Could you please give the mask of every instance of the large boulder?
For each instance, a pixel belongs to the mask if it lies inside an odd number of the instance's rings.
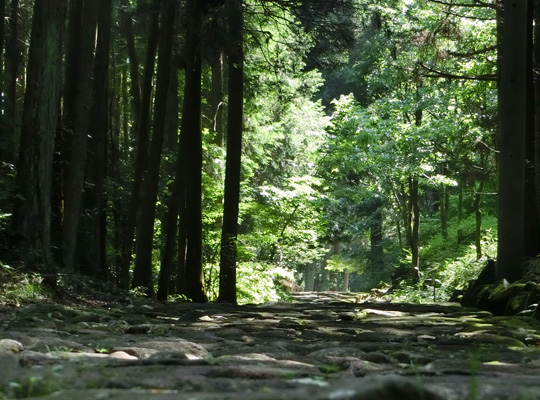
[[[539,268],[534,262],[527,263],[526,272],[523,279],[511,283],[504,279],[496,280],[496,264],[494,260],[489,260],[477,279],[471,282],[468,288],[462,295],[460,302],[463,306],[475,307],[492,312],[497,315],[530,315],[540,319],[540,309],[537,308],[540,301],[540,276],[538,272]]]

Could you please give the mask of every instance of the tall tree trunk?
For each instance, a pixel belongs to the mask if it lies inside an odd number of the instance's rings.
[[[185,163],[186,152],[185,145],[187,122],[188,118],[182,118],[181,127],[176,159],[175,174],[172,193],[168,206],[165,245],[163,250],[162,265],[160,272],[159,281],[158,300],[165,300],[170,293],[169,289],[171,286],[175,288],[175,294],[186,295],[185,267],[186,259],[186,212]],[[173,96],[174,109],[178,109],[178,96]],[[186,115],[187,102],[184,99],[183,110],[183,114]],[[178,83],[177,71],[174,71],[176,83]],[[175,275],[175,281],[171,283],[170,276]],[[174,250],[176,249],[176,264],[174,264],[175,258]]]
[[[3,52],[5,44],[5,34],[6,6],[7,0],[0,0],[0,17],[2,17],[2,20],[0,22],[0,49],[3,51],[0,51],[0,76],[3,77],[3,73],[4,69],[3,65],[4,57]],[[0,85],[1,83],[3,81],[0,81]]]
[[[315,271],[316,267],[314,263],[311,263],[305,266],[304,277],[304,291],[312,291],[314,290],[315,278]]]
[[[161,301],[167,300],[168,295],[177,293],[176,282],[178,281],[173,279],[175,272],[175,252],[177,247],[178,221],[180,202],[184,198],[181,195],[184,190],[183,185],[177,185],[177,178],[183,174],[182,166],[183,158],[179,143],[177,146],[177,153],[175,178],[169,191],[171,194],[167,202],[167,210],[162,221],[163,233],[165,240],[165,244],[162,252],[161,267],[159,275],[157,299]],[[173,142],[173,136],[178,139],[178,109],[179,105],[178,90],[178,71],[174,68],[171,72],[171,79],[169,91],[168,108],[167,115],[166,138],[169,137],[169,141],[168,145],[172,150]]]
[[[201,13],[199,1],[195,0],[187,0],[188,28],[186,50],[186,72],[184,98],[185,103],[183,116],[186,120],[185,140],[186,148],[185,166],[186,178],[186,215],[187,237],[186,269],[185,273],[187,296],[195,302],[206,302],[207,298],[204,286],[202,254],[202,138],[200,115],[201,111],[201,66],[200,43]]]
[[[214,143],[220,147],[224,147],[224,139],[223,94],[224,86],[223,77],[224,73],[223,68],[224,53],[223,46],[223,27],[218,24],[218,20],[214,19],[211,23],[211,36],[212,46],[210,50],[209,61],[212,79],[211,83],[210,104],[211,114],[213,126],[212,127],[215,134]],[[229,40],[233,40],[231,37]]]
[[[173,184],[170,197],[168,203],[164,227],[165,244],[163,249],[161,269],[160,269],[157,299],[163,301],[167,299],[168,295],[173,294],[170,289],[174,288],[174,294],[186,295],[185,271],[186,232],[185,219],[185,144],[186,119],[182,117],[180,138],[177,148],[177,153]],[[177,132],[178,120],[178,115],[177,111],[179,101],[177,93],[178,85],[178,73],[175,69],[172,74],[173,84],[171,88],[170,99],[171,116],[168,116],[170,121],[174,123],[174,131]],[[175,277],[174,281],[170,278]]]
[[[14,162],[14,157],[16,153],[17,133],[17,121],[19,120],[18,91],[18,80],[20,72],[22,55],[21,42],[19,35],[20,27],[19,17],[20,9],[20,0],[11,0],[10,11],[10,16],[7,22],[9,33],[7,40],[5,52],[4,89],[5,113],[5,125],[3,129],[4,133],[3,138],[2,145],[5,149],[4,151],[5,161],[10,162]]]
[[[129,133],[125,121],[128,117],[124,112],[129,109],[129,102],[126,95],[127,81],[124,77],[127,75],[127,69],[123,64],[119,69],[115,50],[111,48],[111,60],[112,62],[111,71],[114,77],[110,85],[110,94],[109,111],[111,127],[108,131],[109,135],[106,140],[107,147],[106,152],[106,174],[112,181],[118,181],[120,165],[120,157],[126,155],[126,149],[121,143]],[[123,206],[121,201],[112,201],[110,206],[106,208],[109,217],[105,220],[107,232],[105,236],[106,243],[114,249],[122,249],[122,235],[125,230],[123,226]],[[121,252],[117,251],[112,260],[115,269],[109,269],[108,281],[118,286],[120,285],[120,262]],[[111,101],[116,98],[121,98],[119,102]]]
[[[499,108],[500,130],[498,232],[497,278],[504,278],[511,282],[519,279],[523,276],[524,246],[524,222],[525,214],[524,210],[525,170],[526,105],[527,61],[527,2],[520,0],[503,0],[504,25],[501,45],[500,46],[501,56],[499,90]]]
[[[419,241],[419,228],[420,222],[419,199],[419,185],[418,178],[417,176],[409,178],[409,216],[410,232],[411,234],[409,243],[411,252],[412,276],[413,282],[418,282],[420,278]],[[423,109],[420,107],[415,110],[415,124],[418,128],[422,125],[423,117]],[[418,90],[417,91],[417,97],[419,97]]]
[[[344,292],[348,292],[349,290],[349,283],[350,273],[346,268],[343,272],[343,280],[342,291]]]
[[[54,140],[57,126],[60,94],[62,47],[66,4],[65,0],[35,0],[27,75],[27,84],[21,129],[21,147],[17,167],[15,204],[11,224],[14,231],[24,242],[29,265],[42,266],[46,273],[54,273],[50,249],[50,235],[52,180],[52,167]]]
[[[457,243],[459,244],[463,243],[465,234],[464,236],[463,230],[461,225],[463,220],[463,188],[461,182],[458,186],[458,194],[457,215],[457,228],[458,226],[457,235]]]
[[[383,239],[383,230],[382,201],[377,200],[374,205],[374,207],[371,213],[370,218],[371,223],[370,224],[370,259],[372,268],[379,270],[382,270],[384,267],[384,259],[382,239]]]
[[[135,235],[135,229],[140,200],[141,185],[143,179],[143,175],[148,168],[148,152],[150,117],[151,113],[152,91],[152,87],[159,30],[159,9],[156,5],[152,11],[149,32],[144,71],[142,92],[141,97],[141,108],[138,114],[138,121],[136,125],[137,130],[135,134],[137,141],[137,150],[134,170],[134,180],[126,216],[125,219],[125,229],[120,262],[120,286],[125,289],[130,288],[129,275],[132,258],[133,243]],[[132,71],[132,77],[137,72]]]
[[[227,131],[227,151],[225,185],[224,209],[221,242],[220,263],[220,277],[219,300],[236,304],[236,274],[237,240],[240,193],[243,116],[243,48],[242,29],[243,23],[242,0],[232,0],[229,6],[229,37],[231,45],[228,58],[228,94],[229,92]]]
[[[89,152],[86,173],[86,180],[89,184],[84,194],[84,207],[87,211],[82,215],[81,228],[79,234],[78,256],[81,266],[81,272],[95,276],[100,275],[104,277],[107,270],[104,243],[105,228],[104,219],[104,183],[106,171],[107,134],[109,118],[108,98],[110,34],[111,26],[112,0],[99,0],[99,9],[98,32],[93,79],[93,101],[91,111]]]
[[[534,4],[533,0],[527,0],[528,4],[527,27],[527,62],[526,103],[527,107],[526,116],[526,128],[525,149],[526,153],[525,185],[525,213],[526,217],[524,221],[525,257],[530,258],[534,258],[540,253],[539,230],[539,215],[536,208],[536,188],[540,183],[535,182],[535,172],[536,166],[535,161],[535,93],[533,73],[533,63],[534,51],[533,38]]]
[[[418,186],[418,179],[415,177],[409,179],[409,216],[410,236],[410,240],[409,244],[411,253],[412,277],[414,282],[418,282],[420,278],[419,251],[419,209]]]
[[[482,256],[481,233],[482,220],[481,199],[482,193],[484,189],[485,181],[480,181],[479,186],[474,195],[473,202],[473,207],[475,214],[475,240],[476,256],[478,261]]]
[[[0,87],[4,87],[4,50],[5,40],[6,0],[0,0],[0,19],[1,17],[0,26]],[[9,144],[9,137],[5,121],[3,121],[0,127],[0,161],[8,162],[11,158]],[[4,106],[0,100],[0,110],[5,111]]]
[[[540,0],[534,0],[534,11],[533,16],[534,20],[533,43],[533,69],[534,105],[534,156],[534,172],[534,179],[536,183],[535,189],[536,209],[536,215],[540,217]]]
[[[440,211],[439,209],[440,214],[441,226],[441,234],[443,238],[448,238],[448,198],[449,200],[448,187],[445,185],[441,184],[440,191]]]
[[[123,20],[123,28],[126,39],[126,45],[130,62],[129,65],[131,82],[130,93],[132,98],[133,108],[135,116],[135,124],[137,124],[139,119],[137,115],[141,109],[141,92],[139,70],[139,60],[135,44],[135,40],[133,32],[133,24],[132,15],[128,13]],[[150,33],[154,34],[154,30],[152,28]],[[152,15],[154,16],[153,25],[155,22],[155,14]],[[137,132],[137,127],[135,127],[133,131]],[[155,39],[152,43],[152,45],[157,41]]]
[[[121,74],[121,110],[118,111],[118,116],[119,122],[118,127],[120,130],[120,134],[118,135],[118,139],[119,147],[124,154],[127,155],[129,151],[130,141],[130,111],[129,92],[128,75],[127,68],[123,68]]]
[[[75,271],[75,257],[82,202],[82,195],[84,188],[84,174],[88,141],[90,117],[89,110],[92,103],[92,88],[95,47],[95,42],[99,3],[94,0],[81,0],[70,4],[69,34],[66,58],[66,89],[64,107],[64,127],[67,133],[66,146],[68,164],[64,182],[64,206],[61,249],[63,267],[68,271]]]
[[[319,286],[319,291],[325,292],[330,290],[330,271],[326,268],[327,260],[325,260],[323,264],[322,274],[321,274]]]
[[[185,179],[181,184],[182,189],[178,201],[180,206],[179,213],[178,238],[177,243],[177,248],[176,281],[176,288],[177,294],[179,294],[187,296],[188,292],[187,288],[186,269],[187,241],[186,204]]]
[[[156,76],[157,80],[156,88],[153,133],[150,151],[149,168],[143,184],[144,190],[137,226],[136,258],[132,286],[137,287],[145,287],[148,295],[154,295],[152,272],[152,258],[154,227],[154,222],[159,183],[159,176],[165,127],[168,94],[171,70],[175,14],[175,0],[166,0],[162,5],[158,60],[158,64]]]

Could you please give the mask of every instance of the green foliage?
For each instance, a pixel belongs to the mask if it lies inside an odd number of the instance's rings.
[[[475,224],[471,205],[480,188],[495,187],[496,84],[490,80],[496,70],[496,24],[494,7],[468,7],[422,0],[354,0],[352,4],[324,10],[316,17],[310,13],[309,4],[288,5],[274,2],[245,1],[245,65],[244,126],[238,260],[238,288],[240,303],[273,301],[286,296],[279,283],[282,279],[293,280],[308,266],[317,266],[316,276],[346,270],[362,276],[351,276],[351,287],[366,289],[388,280],[393,267],[410,263],[406,231],[408,212],[408,181],[413,178],[419,182],[421,223],[420,236],[421,281],[414,290],[400,287],[395,293],[396,298],[442,299],[475,275],[480,264],[472,247]],[[113,26],[114,57],[111,93],[111,130],[105,191],[107,224],[106,259],[113,281],[121,252],[123,224],[130,199],[137,141],[133,136],[137,111],[130,101],[131,77],[129,67],[144,59],[149,9],[130,1],[117,10],[123,19]],[[217,298],[219,256],[226,152],[217,136],[225,134],[214,119],[213,70],[207,61],[211,52],[226,49],[231,44],[209,34],[216,26],[220,32],[223,16],[219,8],[209,11],[203,23],[203,43],[219,44],[205,49],[203,71],[203,259],[209,300]],[[172,192],[177,152],[174,133],[163,152],[152,262],[155,279],[159,274],[167,201]],[[39,275],[12,274],[13,268],[0,264],[4,301],[38,298],[44,295]],[[0,196],[0,228],[7,228],[10,209],[7,205],[15,174],[15,166],[0,160],[0,169],[4,174]],[[494,256],[495,224],[493,220],[494,200],[482,198],[484,255]],[[449,191],[448,237],[442,236],[440,220],[442,189]],[[124,17],[132,16],[135,54],[127,53]],[[326,260],[329,244],[340,243],[341,253]],[[456,188],[460,190],[464,205],[458,219]],[[66,287],[88,288],[81,283],[60,282]],[[185,83],[179,74],[179,94]],[[467,241],[457,243],[458,231]],[[136,287],[131,294],[141,295]]]
[[[237,285],[238,303],[241,304],[253,303],[257,304],[280,300],[286,297],[286,293],[280,284],[282,280],[294,281],[294,276],[292,271],[283,268],[257,263],[241,263],[238,267],[238,280]]]
[[[327,239],[347,244],[339,258],[330,259],[329,268],[340,269],[345,265],[366,265],[362,276],[374,285],[390,277],[380,271],[391,271],[391,264],[412,269],[407,231],[410,208],[408,181],[418,180],[421,221],[419,242],[421,281],[415,291],[401,288],[395,293],[404,293],[411,299],[433,298],[433,287],[438,298],[442,299],[456,288],[462,287],[477,271],[476,250],[473,245],[475,230],[474,208],[463,206],[458,212],[458,196],[450,196],[447,219],[450,240],[442,234],[441,213],[443,190],[453,193],[459,188],[464,204],[473,204],[476,195],[495,182],[495,140],[496,86],[492,80],[495,72],[495,11],[489,7],[460,7],[458,12],[450,7],[428,2],[382,1],[358,1],[360,14],[353,44],[344,50],[346,60],[339,71],[323,71],[323,77],[345,81],[354,93],[338,96],[331,102],[333,113],[323,147],[324,152],[318,171],[324,190],[323,215],[327,228]],[[384,256],[371,263],[366,262],[371,256],[370,230],[375,228],[377,213],[382,213]],[[494,256],[494,222],[483,218],[484,256]],[[480,207],[490,214],[496,205],[482,195]],[[461,238],[466,237],[472,240],[457,244],[458,230]],[[463,79],[459,77],[482,77],[482,79]],[[478,54],[484,62],[478,62]]]
[[[38,397],[47,395],[56,391],[58,386],[57,382],[53,382],[50,378],[39,376],[32,376],[27,379],[23,381],[14,382],[10,382],[9,386],[9,390],[13,393],[14,398],[18,399],[22,399],[32,397]]]
[[[63,370],[63,365],[56,365],[46,369],[42,375],[34,375],[31,372],[20,376],[17,380],[7,383],[3,389],[0,385],[0,399],[3,399],[2,394],[4,394],[10,399],[16,399],[35,398],[45,396],[60,389]]]
[[[333,255],[329,258],[327,262],[326,269],[333,271],[337,271],[341,272],[346,271],[360,273],[358,274],[364,273],[369,266],[366,258],[358,257],[352,257],[345,255],[340,254],[338,255]]]
[[[43,285],[43,279],[40,275],[33,273],[27,273],[16,269],[8,265],[0,263],[0,304],[19,304],[34,301],[41,301],[53,296],[48,288]]]
[[[344,368],[340,366],[335,364],[322,364],[319,368],[320,371],[326,374],[329,374],[336,373],[342,370]]]
[[[275,271],[292,271],[322,257],[323,251],[320,238],[324,232],[324,225],[320,217],[321,181],[314,176],[320,155],[319,149],[324,139],[328,119],[320,103],[313,99],[318,87],[323,83],[317,71],[306,71],[304,57],[310,45],[307,35],[287,10],[270,4],[262,6],[258,3],[249,4],[246,14],[252,16],[245,22],[250,33],[246,38],[246,44],[250,50],[246,52],[246,87],[244,147],[241,190],[240,221],[238,244],[239,276],[246,266],[260,272],[261,299],[275,300],[272,282],[280,273]],[[245,296],[253,301],[257,301],[258,297],[246,292],[239,278],[239,297]],[[262,279],[263,272],[270,275],[268,279]]]
[[[421,250],[421,257],[424,266],[421,272],[421,279],[416,285],[412,286],[405,282],[390,294],[389,298],[393,301],[408,302],[430,302],[445,301],[449,299],[455,290],[465,289],[470,281],[476,278],[485,265],[487,258],[495,258],[497,249],[496,234],[496,219],[492,217],[484,218],[484,228],[481,242],[485,257],[477,259],[475,245],[470,242],[458,243],[457,236],[458,227],[454,226],[449,233],[449,237],[444,238],[439,234],[426,241]],[[460,225],[462,229],[473,228],[475,221],[470,217]]]

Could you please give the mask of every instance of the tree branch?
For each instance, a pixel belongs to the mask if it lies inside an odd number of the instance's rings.
[[[485,8],[498,9],[498,6],[496,4],[492,4],[477,0],[473,0],[473,3],[456,3],[440,0],[427,0],[433,3],[435,3],[447,6],[469,7],[474,8]]]
[[[436,70],[426,66],[422,63],[418,63],[421,67],[433,74],[427,74],[423,76],[428,77],[434,78],[457,79],[464,80],[483,81],[496,81],[497,79],[496,75],[494,74],[475,75],[471,76],[451,74]]]
[[[480,54],[484,54],[497,49],[497,45],[493,45],[485,48],[464,53],[457,52],[447,51],[447,55],[448,54],[455,57],[470,57],[475,56]]]

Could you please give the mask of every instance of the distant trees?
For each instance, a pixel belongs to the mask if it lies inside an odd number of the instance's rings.
[[[321,172],[333,190],[337,209],[329,203],[328,213],[334,227],[334,234],[349,245],[342,250],[342,265],[350,264],[375,285],[392,274],[394,283],[432,280],[441,272],[444,259],[435,261],[439,256],[430,255],[425,242],[431,238],[421,234],[427,220],[431,230],[436,214],[440,220],[439,233],[449,246],[448,231],[448,218],[456,218],[459,224],[463,224],[463,196],[469,196],[475,207],[476,228],[473,232],[478,257],[482,257],[482,204],[494,204],[490,197],[486,202],[486,192],[494,192],[496,145],[495,101],[496,43],[496,5],[486,4],[468,7],[465,3],[429,2],[415,4],[359,2],[364,9],[356,37],[342,59],[357,60],[323,72],[335,84],[324,88],[332,90],[344,82],[349,82],[355,93],[335,101],[335,110]],[[369,249],[380,247],[379,240],[364,246],[358,242],[359,233],[369,232],[371,220],[381,211],[385,215],[383,226],[385,239],[391,237],[404,252],[399,256],[391,242],[385,242],[383,261],[369,267],[357,260],[361,254],[370,259]],[[370,206],[372,199],[383,196],[378,209]],[[464,239],[461,227],[453,239],[459,243]]]

